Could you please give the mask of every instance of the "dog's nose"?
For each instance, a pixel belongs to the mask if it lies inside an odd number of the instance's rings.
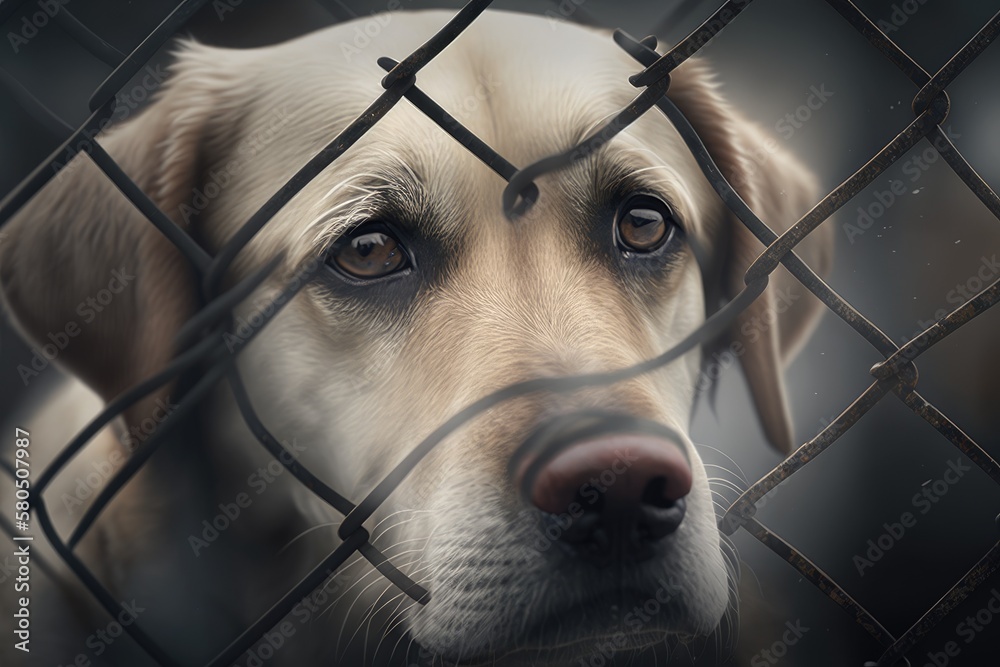
[[[679,443],[679,436],[660,424],[622,415],[580,415],[561,418],[537,431],[517,452],[511,464],[511,471],[524,496],[543,513],[542,527],[547,537],[580,554],[601,561],[617,558],[638,560],[653,556],[655,542],[677,530],[685,514],[685,496],[691,491],[692,471],[687,456]]]
[[[688,494],[691,488],[692,474],[686,458],[679,446],[668,440],[651,436],[622,434],[605,436],[592,440],[571,444],[540,468],[531,481],[528,496],[535,506],[548,513],[568,512],[573,501],[597,505],[605,512],[633,512],[645,505],[661,508],[668,507]]]

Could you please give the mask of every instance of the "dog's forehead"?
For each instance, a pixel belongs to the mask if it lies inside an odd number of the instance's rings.
[[[472,132],[517,167],[573,146],[641,92],[627,83],[628,76],[642,69],[615,45],[608,31],[597,31],[542,16],[488,11],[416,75],[416,86],[461,125]],[[377,83],[384,73],[374,63],[382,54],[402,59],[451,16],[446,12],[402,12],[398,18],[386,17],[387,25],[362,52],[349,54],[356,68],[338,68],[339,87],[326,87],[331,105],[346,104],[359,113],[379,90]],[[367,145],[381,144],[415,156],[425,152],[429,144],[439,153],[447,149],[449,162],[466,157],[475,159],[465,146],[453,139],[405,99],[376,124],[361,143]],[[331,36],[334,42],[349,33],[344,26]],[[434,166],[448,166],[439,159]]]
[[[516,168],[573,147],[611,118],[639,94],[627,77],[642,69],[613,42],[610,34],[542,16],[488,11],[416,75],[416,87]],[[461,213],[474,209],[480,222],[489,217],[502,223],[501,194],[506,183],[463,144],[406,99],[402,99],[321,176],[321,186],[327,195],[318,201],[312,218],[326,225],[320,236],[328,239],[372,213],[371,204],[391,196],[424,224],[435,226],[444,235],[459,232],[469,218]],[[543,183],[543,195],[550,204],[563,195],[579,200],[590,195],[598,174],[641,173],[695,228],[703,225],[697,216],[714,208],[707,185],[676,131],[659,111],[650,111],[592,156]],[[385,54],[399,61],[418,47],[452,17],[447,11],[402,12],[336,27],[299,45],[301,58],[316,60],[317,45],[312,39],[323,39],[323,52],[337,51],[348,61],[333,63],[330,69],[309,68],[322,82],[313,88],[341,130],[384,91],[378,84],[385,73],[374,61]],[[367,28],[376,35],[362,40]]]
[[[417,74],[417,86],[447,112],[518,168],[573,146],[610,119],[641,92],[627,81],[629,76],[643,69],[614,43],[610,31],[600,31],[542,16],[490,11]],[[385,125],[386,133],[399,128],[430,128],[430,132],[396,137],[410,143],[445,137],[441,130],[407,102],[392,110],[393,121]],[[626,133],[634,138],[657,140],[645,131],[655,124],[664,131],[670,124],[660,116],[658,123],[644,123],[630,128]],[[453,139],[448,146],[455,154],[469,152]]]

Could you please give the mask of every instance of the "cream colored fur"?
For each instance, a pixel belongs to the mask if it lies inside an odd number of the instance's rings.
[[[649,112],[595,157],[537,181],[542,196],[527,218],[511,224],[500,211],[502,180],[405,100],[277,214],[239,257],[229,285],[283,251],[285,259],[274,277],[238,310],[245,318],[305,261],[350,227],[372,215],[385,192],[408,196],[408,213],[440,246],[432,267],[416,260],[426,283],[398,305],[332,287],[326,274],[296,297],[240,356],[240,368],[260,417],[275,435],[303,446],[302,463],[356,502],[427,434],[475,398],[519,380],[622,368],[668,349],[705,320],[705,287],[690,250],[665,275],[623,279],[595,254],[585,230],[594,224],[595,198],[621,175],[671,202],[688,236],[715,253],[717,277],[730,293],[761,248],[724,209],[671,124],[656,110]],[[411,603],[359,561],[344,570],[339,607],[310,623],[329,624],[304,647],[282,649],[269,664],[307,664],[323,651],[364,644],[382,660],[390,653],[377,626],[354,633],[372,605],[429,651],[449,659],[499,659],[499,664],[569,660],[614,630],[593,619],[566,622],[557,636],[525,637],[522,629],[589,597],[627,590],[645,600],[667,579],[680,590],[671,608],[626,638],[630,647],[660,644],[667,636],[711,633],[731,596],[705,470],[691,441],[682,442],[696,470],[686,518],[658,560],[621,573],[585,572],[531,546],[532,528],[504,470],[512,451],[546,415],[588,406],[618,409],[686,431],[699,376],[700,353],[694,351],[660,371],[614,386],[513,400],[474,420],[435,449],[369,523],[377,545],[434,596],[425,609]],[[347,23],[272,47],[235,52],[186,42],[178,50],[172,79],[150,108],[100,140],[162,209],[214,253],[264,201],[381,92],[377,56],[403,58],[447,22],[449,12],[393,13],[371,46],[345,58],[355,27]],[[0,277],[7,306],[27,336],[38,341],[73,317],[73,308],[121,265],[137,272],[136,282],[58,360],[106,401],[163,366],[173,354],[173,335],[196,308],[196,285],[180,256],[84,158],[78,158],[11,221],[0,255]],[[521,166],[572,145],[638,94],[626,79],[639,68],[605,33],[520,14],[488,12],[416,77],[419,87],[514,164]],[[117,597],[166,594],[147,583],[202,564],[176,536],[197,529],[200,515],[172,514],[171,493],[191,483],[220,502],[231,500],[250,470],[269,461],[242,422],[227,392],[222,388],[198,411],[206,461],[213,462],[214,482],[156,469],[155,459],[105,514],[81,552]],[[781,150],[752,160],[765,135],[724,102],[705,64],[693,60],[674,72],[670,92],[751,207],[779,234],[817,200],[808,171]],[[302,559],[235,585],[222,569],[201,619],[224,618],[215,649],[290,587],[294,577],[335,548],[338,516],[286,478],[256,502],[234,533],[233,572],[243,572],[275,556],[288,526],[330,524],[295,541]],[[782,362],[812,321],[816,304],[781,268],[749,317],[773,307],[773,289],[792,289],[803,298],[742,357],[767,434],[786,453],[794,446],[781,379]],[[206,656],[194,637],[207,631],[180,612],[164,620],[169,647],[194,662]],[[65,427],[36,446],[54,452],[83,422],[59,417],[55,403],[24,423]],[[826,270],[832,242],[821,230],[796,249],[813,267]],[[197,215],[190,215],[193,197],[232,163],[236,173]],[[169,386],[124,415],[123,429],[146,418]],[[76,619],[84,633],[107,622],[99,614]],[[68,660],[78,648],[53,647],[54,659]],[[90,447],[81,463],[108,454]],[[201,591],[178,583],[179,597]]]

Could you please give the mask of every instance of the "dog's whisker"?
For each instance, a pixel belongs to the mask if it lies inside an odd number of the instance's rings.
[[[703,465],[706,469],[717,469],[727,473],[740,482],[748,487],[748,482],[742,471],[735,471],[724,465],[716,463],[704,462]]]
[[[306,529],[302,532],[293,538],[276,553],[280,555],[286,551],[291,545],[308,534],[325,527],[337,526],[341,525],[339,521],[332,521],[319,524]]]
[[[723,510],[723,514],[731,507],[735,499],[735,498],[720,491],[714,490],[710,492],[713,504],[714,505]]]
[[[432,514],[432,512],[425,510],[406,510],[393,513],[397,516],[404,513],[408,515],[402,520],[385,527],[379,530],[380,526],[387,521],[389,517],[387,517],[381,521],[373,528],[371,542],[374,544],[386,535],[392,530],[397,530],[401,527],[410,523],[418,519],[417,514]]]
[[[724,492],[716,489],[710,490],[710,494],[713,499],[713,503],[723,505],[731,505],[733,500],[731,497]]]
[[[356,624],[354,632],[345,645],[345,655],[350,648],[361,631],[367,624],[369,627],[374,617],[375,607],[382,596],[386,594],[391,588],[391,584],[387,584],[386,586],[378,596],[373,604],[366,607],[365,612]],[[362,664],[368,664],[368,647],[366,642],[362,642]],[[344,662],[342,657],[340,662]]]
[[[408,598],[404,597],[398,605],[391,615],[391,620],[387,625],[387,633],[391,632],[398,628],[406,619],[406,613],[419,603],[415,600],[411,600],[404,609],[400,609],[401,605],[406,602]],[[418,580],[417,584],[422,585],[428,581],[425,577],[424,579]]]
[[[362,584],[368,577],[379,572],[376,568],[372,567],[369,570],[360,576],[335,599],[328,604],[317,616],[318,619],[323,616],[337,605],[354,589]],[[350,611],[363,594],[366,589],[380,580],[376,577],[375,581],[359,591],[348,609],[348,614],[345,614],[344,624],[346,625],[347,619]],[[339,643],[344,631],[343,625],[338,636],[338,642],[337,647],[339,650]]]
[[[410,515],[411,514],[433,514],[432,510],[425,510],[409,508],[405,508],[393,512],[389,514],[376,523],[372,530],[373,535],[382,525],[382,524],[394,517],[404,514]]]
[[[340,655],[341,645],[346,628],[347,622],[351,617],[351,613],[356,605],[370,588],[380,583],[381,579],[377,578],[360,590],[345,612],[344,621],[338,634],[335,650]],[[324,609],[319,615],[320,617],[332,610],[339,600],[333,602]],[[349,648],[350,643],[364,622],[358,624],[358,629],[349,641],[347,647]],[[364,576],[366,577],[373,572],[378,573],[377,569],[374,568]],[[391,583],[387,585],[386,591],[391,587]],[[344,649],[346,654],[347,648]]]
[[[423,542],[425,545],[418,550],[424,551],[427,545],[428,539],[427,537],[418,537],[402,540],[394,543],[388,547],[383,548],[379,547],[382,552],[387,555],[394,549],[404,545],[416,542]],[[399,553],[394,555],[400,555]]]
[[[411,636],[403,655],[403,659],[406,660],[406,657],[410,654],[413,649],[413,646],[416,642],[415,637]],[[436,654],[431,657],[431,664],[434,665],[437,656]]]
[[[376,649],[374,656],[377,660],[381,647],[386,639],[389,639],[399,626],[404,622],[406,613],[418,603],[412,601],[411,604],[399,611],[399,615],[394,625],[387,628],[385,637],[379,642],[379,646]],[[414,640],[410,633],[404,631],[399,633],[399,636],[388,655],[387,664],[393,664],[393,659],[399,649],[400,644],[404,639],[410,638],[405,652],[409,653],[409,648]],[[402,658],[405,661],[407,655],[403,654]]]
[[[741,494],[737,489],[727,488],[721,485],[718,487],[710,487],[709,492],[714,502],[720,503],[728,508],[739,498]]]
[[[755,571],[752,566],[746,563],[742,564],[742,569],[749,573],[753,577],[754,585],[755,583],[759,596],[763,599],[767,599],[759,575]]]
[[[392,554],[392,558],[398,559],[411,554],[418,553],[422,553],[422,549],[410,549],[394,554]],[[390,549],[385,549],[382,554],[389,555]]]
[[[739,493],[741,493],[745,490],[739,486],[731,481],[725,478],[708,478],[709,484],[717,484],[733,490]]]
[[[724,451],[716,447],[709,445],[699,443],[695,443],[696,448],[706,449],[716,453],[726,458],[735,468],[738,472],[741,479],[749,485],[749,479],[745,472],[734,458]]]
[[[400,610],[401,602],[393,613],[394,618],[391,624],[387,626],[384,636],[379,642],[374,653],[373,658],[377,660],[379,652],[385,640],[391,638],[392,634],[405,622],[406,614],[419,603],[412,601],[406,607]],[[408,633],[401,632],[388,657],[387,664],[391,664],[401,641],[407,637]]]
[[[741,493],[748,488],[748,485],[733,472],[723,469],[732,476],[716,475],[708,475],[707,479],[709,483],[718,482],[724,482],[729,484],[738,489]],[[712,467],[714,466],[708,466],[705,468]]]
[[[403,593],[400,593],[383,606],[388,606],[392,600],[399,600],[392,612],[389,613],[381,631],[381,637],[376,646],[372,656],[373,662],[377,663],[379,652],[383,644],[401,625],[404,621],[406,612],[418,603],[411,599]],[[400,609],[409,599],[409,603],[401,612]],[[392,655],[389,655],[389,661],[391,662]],[[366,637],[366,646],[368,641]]]
[[[377,535],[373,536],[371,539],[372,544],[375,545],[379,539],[386,537],[390,530],[397,530],[401,527],[410,523],[416,519],[416,517],[412,517],[401,521],[386,528]],[[414,539],[424,539],[419,537]]]
[[[359,633],[363,626],[367,626],[365,633],[363,645],[363,664],[368,664],[368,652],[370,645],[371,630],[377,619],[380,612],[395,600],[404,597],[405,593],[400,592],[388,598],[386,602],[379,606],[379,603],[383,596],[387,595],[393,587],[391,582],[378,597],[374,603],[370,612],[367,616],[367,622],[362,622],[356,630],[348,644],[349,645]]]
[[[425,586],[429,584],[433,578],[433,574],[418,579],[415,572],[413,577],[418,585]],[[416,605],[415,601],[401,612],[399,614],[397,625],[405,621],[406,613]],[[400,641],[408,636],[409,632],[404,632],[397,641],[390,656],[390,662],[398,647]],[[410,651],[412,646],[416,639],[411,635],[405,651],[404,658]],[[425,566],[422,570],[427,570],[430,566]],[[434,660],[432,657],[432,665]]]

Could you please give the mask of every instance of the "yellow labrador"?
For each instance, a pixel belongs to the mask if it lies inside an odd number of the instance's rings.
[[[653,109],[592,157],[538,180],[540,198],[526,217],[511,222],[500,209],[503,180],[405,100],[280,211],[235,261],[230,280],[239,280],[283,252],[280,269],[237,312],[235,337],[254,331],[266,304],[310,257],[323,253],[324,266],[239,355],[239,367],[261,420],[320,478],[356,502],[437,425],[473,400],[519,380],[619,369],[649,358],[677,343],[742,284],[742,273],[762,248],[722,205],[672,125]],[[414,604],[360,560],[347,565],[322,600],[308,599],[286,621],[293,635],[237,664],[401,664],[409,642],[389,647],[378,614],[438,663],[561,664],[623,659],[669,638],[712,634],[730,603],[730,580],[703,465],[686,432],[703,358],[697,349],[661,370],[613,385],[556,395],[543,392],[507,402],[478,417],[443,442],[417,467],[368,524],[376,545],[433,596],[426,606]],[[137,620],[186,663],[201,663],[228,642],[337,545],[336,515],[272,462],[246,428],[227,389],[219,388],[165,449],[187,450],[184,466],[159,453],[106,511],[79,551],[116,597],[144,609]],[[186,43],[178,50],[170,79],[151,107],[106,133],[100,141],[157,205],[212,253],[289,177],[381,93],[379,55],[402,59],[448,21],[450,13],[401,12],[332,27],[277,46],[237,51]],[[81,316],[79,309],[119,272],[128,284],[80,327],[55,361],[106,401],[163,367],[173,357],[175,333],[198,309],[197,287],[187,263],[87,159],[68,164],[12,221],[0,254],[4,300],[24,333],[40,345]],[[518,167],[573,145],[638,94],[626,79],[640,68],[606,33],[527,15],[489,11],[417,76],[419,87]],[[669,92],[753,210],[780,234],[816,201],[810,173],[723,100],[707,67],[695,59],[673,73]],[[793,445],[781,368],[809,328],[818,304],[781,268],[723,345],[735,343],[768,438],[784,453]],[[48,494],[60,526],[80,515],[73,484],[104,461],[120,462],[171,410],[175,386],[150,395],[77,461],[81,471]],[[48,408],[27,422],[47,434],[38,451],[65,443],[82,420]],[[797,249],[816,270],[826,271],[833,242],[820,230]],[[91,644],[67,641],[50,646],[54,660],[68,662],[81,653],[102,665]],[[61,411],[88,399],[80,383],[66,386],[53,404]],[[547,439],[565,448],[512,461],[518,449]],[[99,613],[74,617],[84,637],[108,621]],[[710,250],[702,267],[694,260],[693,245]],[[55,598],[49,616],[73,607]]]

